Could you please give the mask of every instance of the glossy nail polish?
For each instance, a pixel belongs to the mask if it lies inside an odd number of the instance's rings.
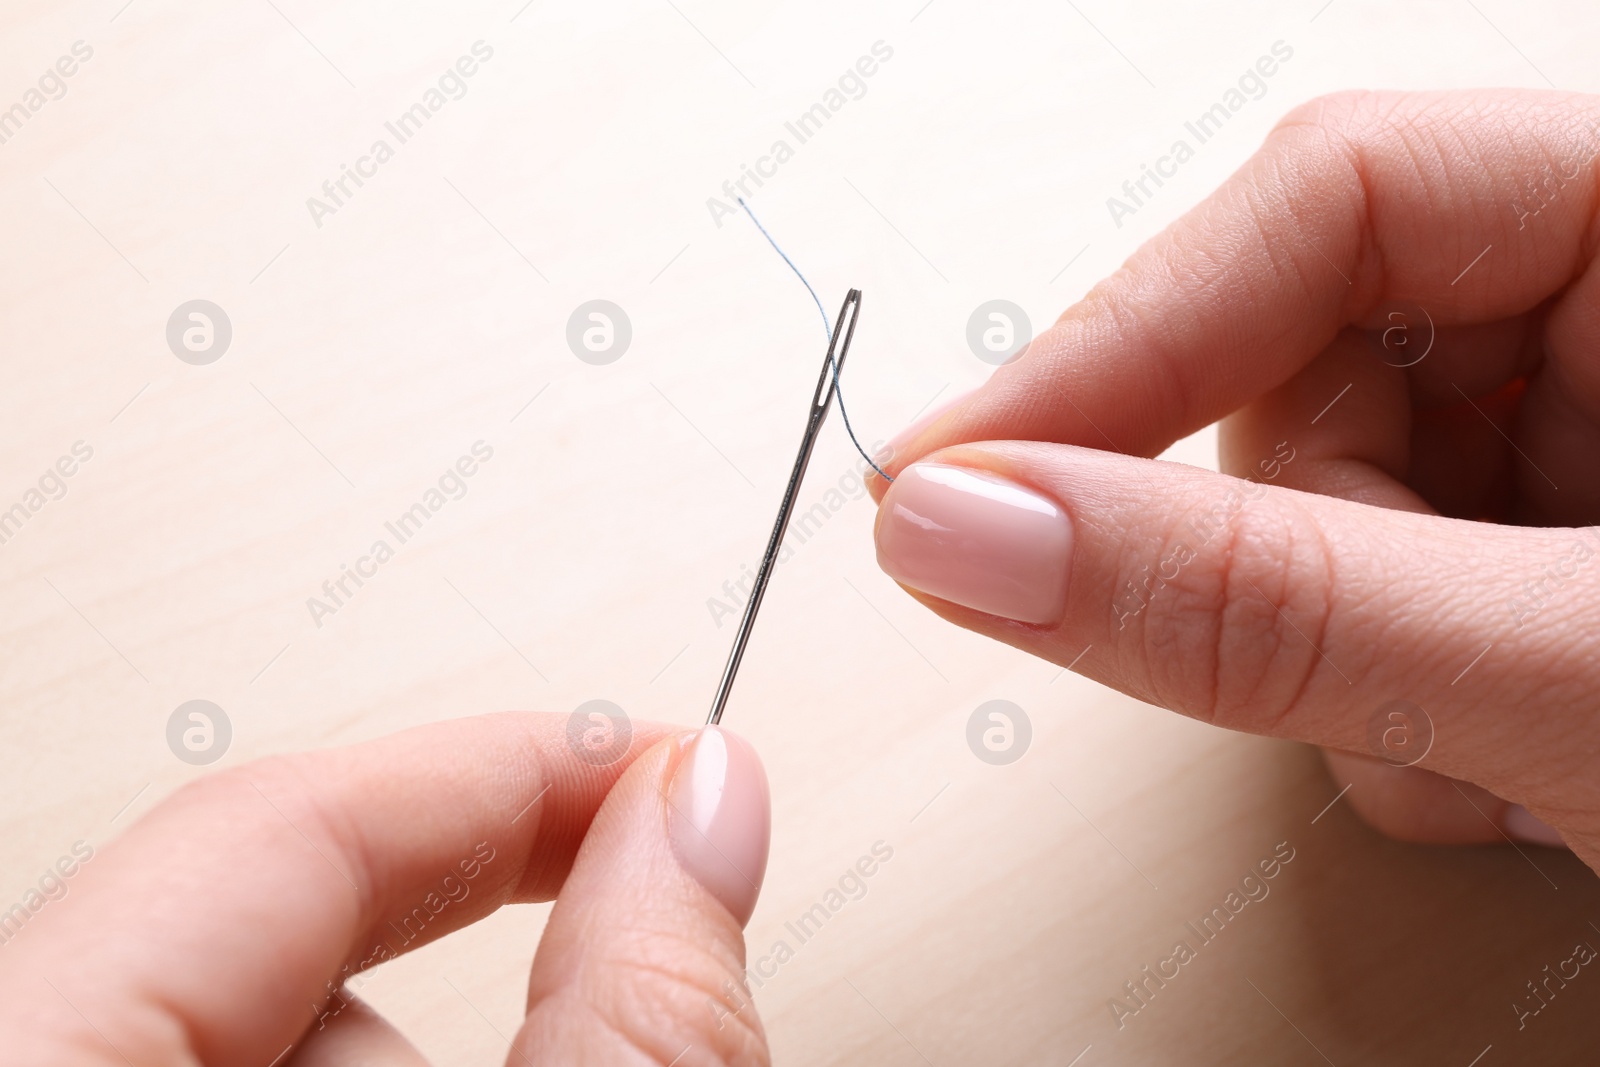
[[[764,769],[752,746],[742,738],[717,726],[707,726],[690,739],[667,790],[670,841],[681,866],[729,910],[742,927],[752,915],[764,876],[770,840],[770,797]]]
[[[894,579],[916,590],[972,609],[1030,624],[1047,625],[1060,621],[1065,609],[1072,542],[1071,522],[1059,503],[1029,488],[988,472],[941,464],[918,463],[902,472],[883,498],[876,535],[879,566]]]

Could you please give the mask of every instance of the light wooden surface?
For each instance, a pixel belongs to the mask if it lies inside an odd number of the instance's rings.
[[[883,440],[932,399],[980,382],[989,368],[965,348],[966,317],[984,299],[1013,299],[1042,325],[1238,164],[1289,105],[1340,86],[1596,85],[1594,8],[1572,3],[1116,5],[681,1],[418,4],[16,0],[5,7],[0,108],[81,39],[94,53],[0,150],[0,302],[7,374],[0,400],[0,510],[81,440],[94,455],[0,550],[1,903],[15,901],[75,839],[101,843],[198,769],[168,751],[167,717],[191,698],[222,706],[234,733],[220,767],[268,753],[348,742],[434,719],[516,706],[564,712],[601,697],[639,718],[700,721],[734,628],[707,607],[759,554],[802,421],[822,335],[806,296],[743,218],[715,225],[706,205],[881,40],[893,54],[751,200],[834,307],[851,284],[867,294],[846,391],[863,436]],[[1353,821],[1312,751],[1207,730],[945,625],[904,596],[873,566],[870,502],[847,496],[777,575],[726,720],[764,752],[775,793],[774,849],[765,893],[747,934],[755,960],[879,840],[894,856],[757,994],[779,1064],[1585,1063],[1600,1023],[1582,979],[1519,1034],[1510,1004],[1600,916],[1594,876],[1562,853],[1411,848],[1381,841]],[[497,1063],[519,1019],[527,967],[546,909],[520,906],[378,970],[362,990],[440,1064]],[[1280,39],[1294,58],[1137,213],[1115,226],[1104,204]],[[1269,888],[1119,1030],[1107,1004],[1283,841],[1295,854]],[[306,605],[479,440],[494,456],[345,606],[316,626]],[[493,58],[319,228],[306,205],[480,39]],[[1035,733],[1020,763],[989,767],[966,748],[967,716],[991,698],[1023,706]],[[566,349],[567,316],[595,297],[626,309],[634,341],[616,363],[589,366]],[[215,364],[181,363],[163,336],[172,309],[201,297],[226,309],[234,339]],[[831,424],[802,497],[808,507],[853,470],[851,450]],[[1211,464],[1205,434],[1174,455]]]

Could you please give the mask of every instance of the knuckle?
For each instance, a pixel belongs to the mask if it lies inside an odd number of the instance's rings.
[[[1138,617],[1140,649],[1150,691],[1164,705],[1212,723],[1263,735],[1279,733],[1313,688],[1325,682],[1324,674],[1345,685],[1320,649],[1331,630],[1333,561],[1327,544],[1313,519],[1280,495],[1269,504],[1261,500],[1268,487],[1246,481],[1220,499],[1189,510],[1165,538],[1159,564],[1143,564],[1132,584],[1148,596]]]
[[[310,842],[322,856],[311,868],[356,886],[360,913],[367,914],[373,905],[373,865],[367,853],[365,839],[340,802],[341,783],[337,774],[328,774],[318,753],[270,756],[194,780],[177,790],[167,803],[199,811],[241,849],[255,848],[255,843],[287,837],[299,842]]]
[[[1291,109],[1278,123],[1277,129],[1307,126],[1350,133],[1369,126],[1372,119],[1382,112],[1382,99],[1384,95],[1370,90],[1344,89],[1318,95]]]
[[[762,1028],[738,961],[707,950],[704,943],[656,930],[626,931],[626,953],[611,953],[597,966],[587,967],[587,979],[538,1001],[529,1012],[530,1031],[543,1031],[547,1039],[556,1028],[567,1030],[568,1040],[589,1048],[630,1049],[632,1058],[661,1067],[680,1062],[732,1067],[768,1067],[770,1059]]]
[[[265,822],[270,813],[261,802],[258,783],[275,782],[280,772],[277,765],[284,761],[282,756],[269,758],[210,773],[190,781],[179,787],[163,805],[198,809],[215,821],[236,820],[247,826]]]

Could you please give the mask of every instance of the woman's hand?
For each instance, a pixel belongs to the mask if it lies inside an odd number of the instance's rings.
[[[1143,699],[1221,726],[1326,745],[1333,773],[1365,819],[1394,836],[1427,842],[1564,841],[1600,870],[1600,700],[1600,532],[1588,527],[1600,520],[1600,99],[1556,93],[1338,94],[1295,110],[1225,186],[1137,253],[978,391],[906,431],[895,444],[894,485],[876,481],[880,565],[935,612]],[[1144,459],[1219,418],[1224,475]]]
[[[66,897],[47,903],[0,951],[0,1030],[7,1061],[35,1065],[242,1065],[422,1064],[417,1051],[343,986],[359,971],[482,918],[506,902],[557,899],[531,971],[527,1013],[507,1063],[766,1064],[765,1037],[743,991],[743,936],[766,866],[770,804],[761,763],[746,742],[718,728],[676,733],[661,725],[637,724],[628,756],[602,767],[568,744],[565,716],[510,713],[434,724],[354,747],[268,759],[200,780],[173,795],[73,874]]]

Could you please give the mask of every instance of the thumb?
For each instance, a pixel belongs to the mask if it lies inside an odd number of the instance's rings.
[[[769,1058],[765,1037],[744,983],[743,925],[752,913],[765,871],[770,833],[770,800],[764,770],[750,743],[719,727],[712,726],[661,742],[642,755],[616,783],[592,823],[553,910],[534,963],[529,986],[529,1012],[507,1064],[592,1063],[767,1065]]]
[[[1596,602],[1600,539],[1593,530],[1513,528],[1377,508],[1271,485],[1295,456],[1287,441],[1247,481],[1176,464],[1054,444],[1003,442],[945,448],[906,468],[884,495],[875,532],[881,567],[936,612],[958,623],[1074,669],[1135,697],[1226,727],[1380,756],[1398,739],[1396,707],[1414,728],[1429,730],[1426,746],[1413,737],[1407,761],[1484,786],[1558,826],[1598,841],[1600,797],[1580,795],[1595,748],[1591,696],[1600,675],[1580,621]]]

